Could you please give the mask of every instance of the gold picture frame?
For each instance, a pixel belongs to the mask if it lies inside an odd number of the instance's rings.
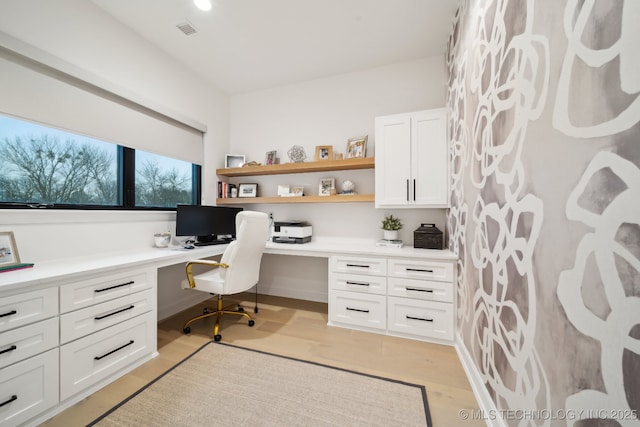
[[[8,267],[20,264],[20,260],[15,239],[13,232],[10,231],[6,232],[0,232],[0,267]]]
[[[333,146],[316,146],[315,153],[315,161],[333,160]]]
[[[346,154],[346,159],[353,158],[362,158],[366,157],[366,150],[368,135],[363,135],[365,136],[361,136],[348,139]]]

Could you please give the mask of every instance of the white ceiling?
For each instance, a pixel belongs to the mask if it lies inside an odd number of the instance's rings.
[[[154,44],[229,94],[252,91],[390,64],[444,54],[458,0],[212,0],[213,8],[208,12],[199,11],[191,0],[91,0],[98,6]],[[187,20],[199,31],[187,37],[175,26]]]

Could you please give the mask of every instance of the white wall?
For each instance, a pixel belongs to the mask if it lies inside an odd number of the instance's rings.
[[[286,152],[294,145],[303,146],[309,160],[313,160],[316,145],[332,145],[334,152],[345,153],[348,138],[368,134],[367,156],[374,156],[374,118],[378,116],[441,107],[445,105],[445,76],[444,55],[410,62],[397,64],[239,95],[231,96],[230,153],[243,154],[249,159],[263,163],[267,151],[276,150],[282,163],[289,162]],[[276,220],[298,219],[308,221],[314,226],[314,236],[336,236],[372,239],[381,238],[380,222],[387,212],[401,217],[406,225],[399,235],[408,245],[413,245],[413,231],[422,223],[436,223],[440,230],[445,231],[445,213],[443,209],[376,210],[371,203],[319,204],[303,204],[247,205],[245,208],[273,212]],[[287,276],[301,279],[287,285],[295,288],[295,292],[310,299],[326,301],[327,292],[326,259],[305,259],[303,263],[293,263],[286,257],[273,257],[262,267],[260,292],[283,294],[283,279],[278,272],[287,271]],[[345,179],[353,180],[359,193],[374,193],[374,171],[372,170],[270,176],[231,180],[231,182],[259,182],[259,194],[267,196],[275,195],[278,184],[304,184],[306,194],[317,194],[319,179],[326,177],[335,177],[338,188]],[[313,280],[309,280],[309,271],[314,271]]]
[[[234,153],[245,154],[248,160],[263,162],[267,151],[276,150],[283,163],[288,162],[286,151],[294,145],[302,145],[309,158],[313,158],[316,145],[333,145],[335,152],[345,152],[348,138],[361,135],[369,135],[368,156],[373,156],[374,117],[384,115],[433,108],[442,108],[445,104],[445,78],[444,55],[421,60],[382,67],[255,92],[231,96],[230,148]]]

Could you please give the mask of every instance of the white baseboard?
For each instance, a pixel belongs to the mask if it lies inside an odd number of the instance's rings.
[[[457,333],[455,348],[457,353],[471,386],[473,392],[478,402],[479,408],[483,414],[500,414],[484,383],[481,376],[476,367],[471,356],[463,342],[461,336]],[[486,422],[487,426],[492,427],[508,427],[504,419],[497,417],[493,420],[488,418],[494,417],[487,417]]]

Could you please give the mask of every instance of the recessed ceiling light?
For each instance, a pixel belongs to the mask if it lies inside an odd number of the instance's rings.
[[[212,6],[211,1],[209,0],[194,0],[194,4],[201,10],[203,11],[207,11],[211,10]]]

